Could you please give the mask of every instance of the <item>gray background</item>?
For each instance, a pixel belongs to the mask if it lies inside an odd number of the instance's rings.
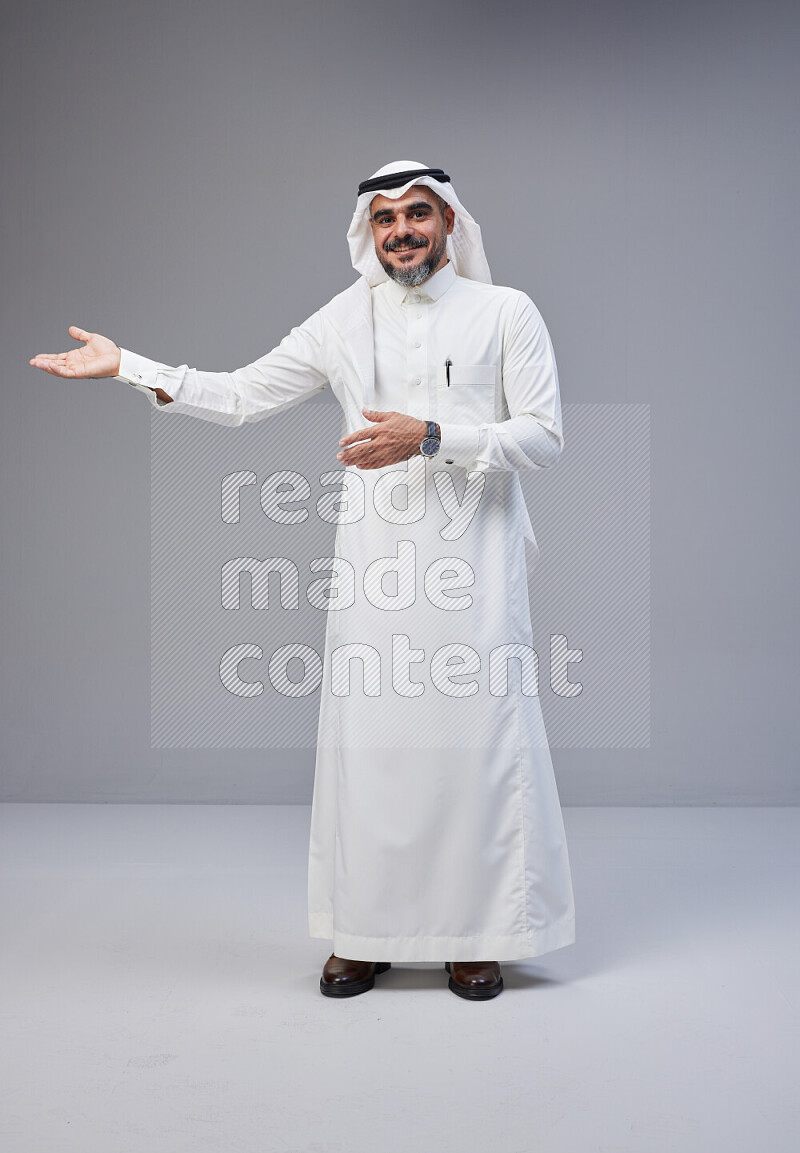
[[[789,3],[663,4],[354,3],[49,3],[6,10],[3,35],[2,524],[2,800],[309,801],[313,751],[150,748],[149,540],[150,410],[144,398],[117,381],[61,382],[27,365],[31,355],[73,347],[65,329],[75,323],[167,363],[226,370],[250,362],[353,279],[344,239],[358,181],[392,158],[444,165],[482,230],[494,279],[526,290],[539,305],[554,341],[565,403],[649,403],[652,444],[652,719],[650,748],[555,750],[559,789],[564,803],[796,803],[796,527],[797,395],[798,13]],[[279,445],[280,423],[264,422],[264,453]]]

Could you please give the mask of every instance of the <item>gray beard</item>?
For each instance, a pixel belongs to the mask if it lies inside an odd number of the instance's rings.
[[[399,268],[393,265],[383,264],[387,274],[396,282],[405,287],[416,287],[428,279],[432,272],[435,262],[429,257],[415,267],[407,268]]]
[[[403,287],[417,287],[429,278],[445,253],[447,234],[445,230],[439,239],[430,250],[428,256],[418,265],[414,267],[396,267],[385,260],[382,252],[377,253],[379,261],[389,277]]]

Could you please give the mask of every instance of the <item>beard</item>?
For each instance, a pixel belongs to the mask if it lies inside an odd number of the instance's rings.
[[[433,242],[427,255],[419,264],[412,267],[398,267],[390,263],[384,256],[385,251],[394,251],[399,247],[426,247],[427,241],[413,241],[410,237],[400,238],[387,243],[383,250],[376,250],[378,259],[387,275],[393,280],[404,287],[416,287],[428,279],[436,269],[445,253],[447,236],[446,228],[444,225],[437,239]]]

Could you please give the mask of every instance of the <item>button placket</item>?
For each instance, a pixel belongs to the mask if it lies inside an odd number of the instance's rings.
[[[408,311],[407,348],[408,379],[411,383],[409,399],[409,414],[423,418],[423,411],[426,407],[425,391],[422,387],[427,375],[427,323],[424,307],[420,307],[421,299],[420,293],[411,293],[409,299],[412,303],[412,308]]]

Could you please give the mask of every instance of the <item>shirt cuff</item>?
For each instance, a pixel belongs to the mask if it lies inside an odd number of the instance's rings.
[[[477,464],[477,456],[479,444],[479,431],[477,426],[439,423],[441,438],[440,448],[434,459],[447,464],[453,464],[468,469],[474,469]]]
[[[116,379],[129,384],[145,394],[152,404],[158,406],[170,404],[158,398],[154,390],[157,385],[158,372],[165,367],[159,363],[125,349],[120,348],[120,367]],[[175,402],[174,390],[169,392]]]

